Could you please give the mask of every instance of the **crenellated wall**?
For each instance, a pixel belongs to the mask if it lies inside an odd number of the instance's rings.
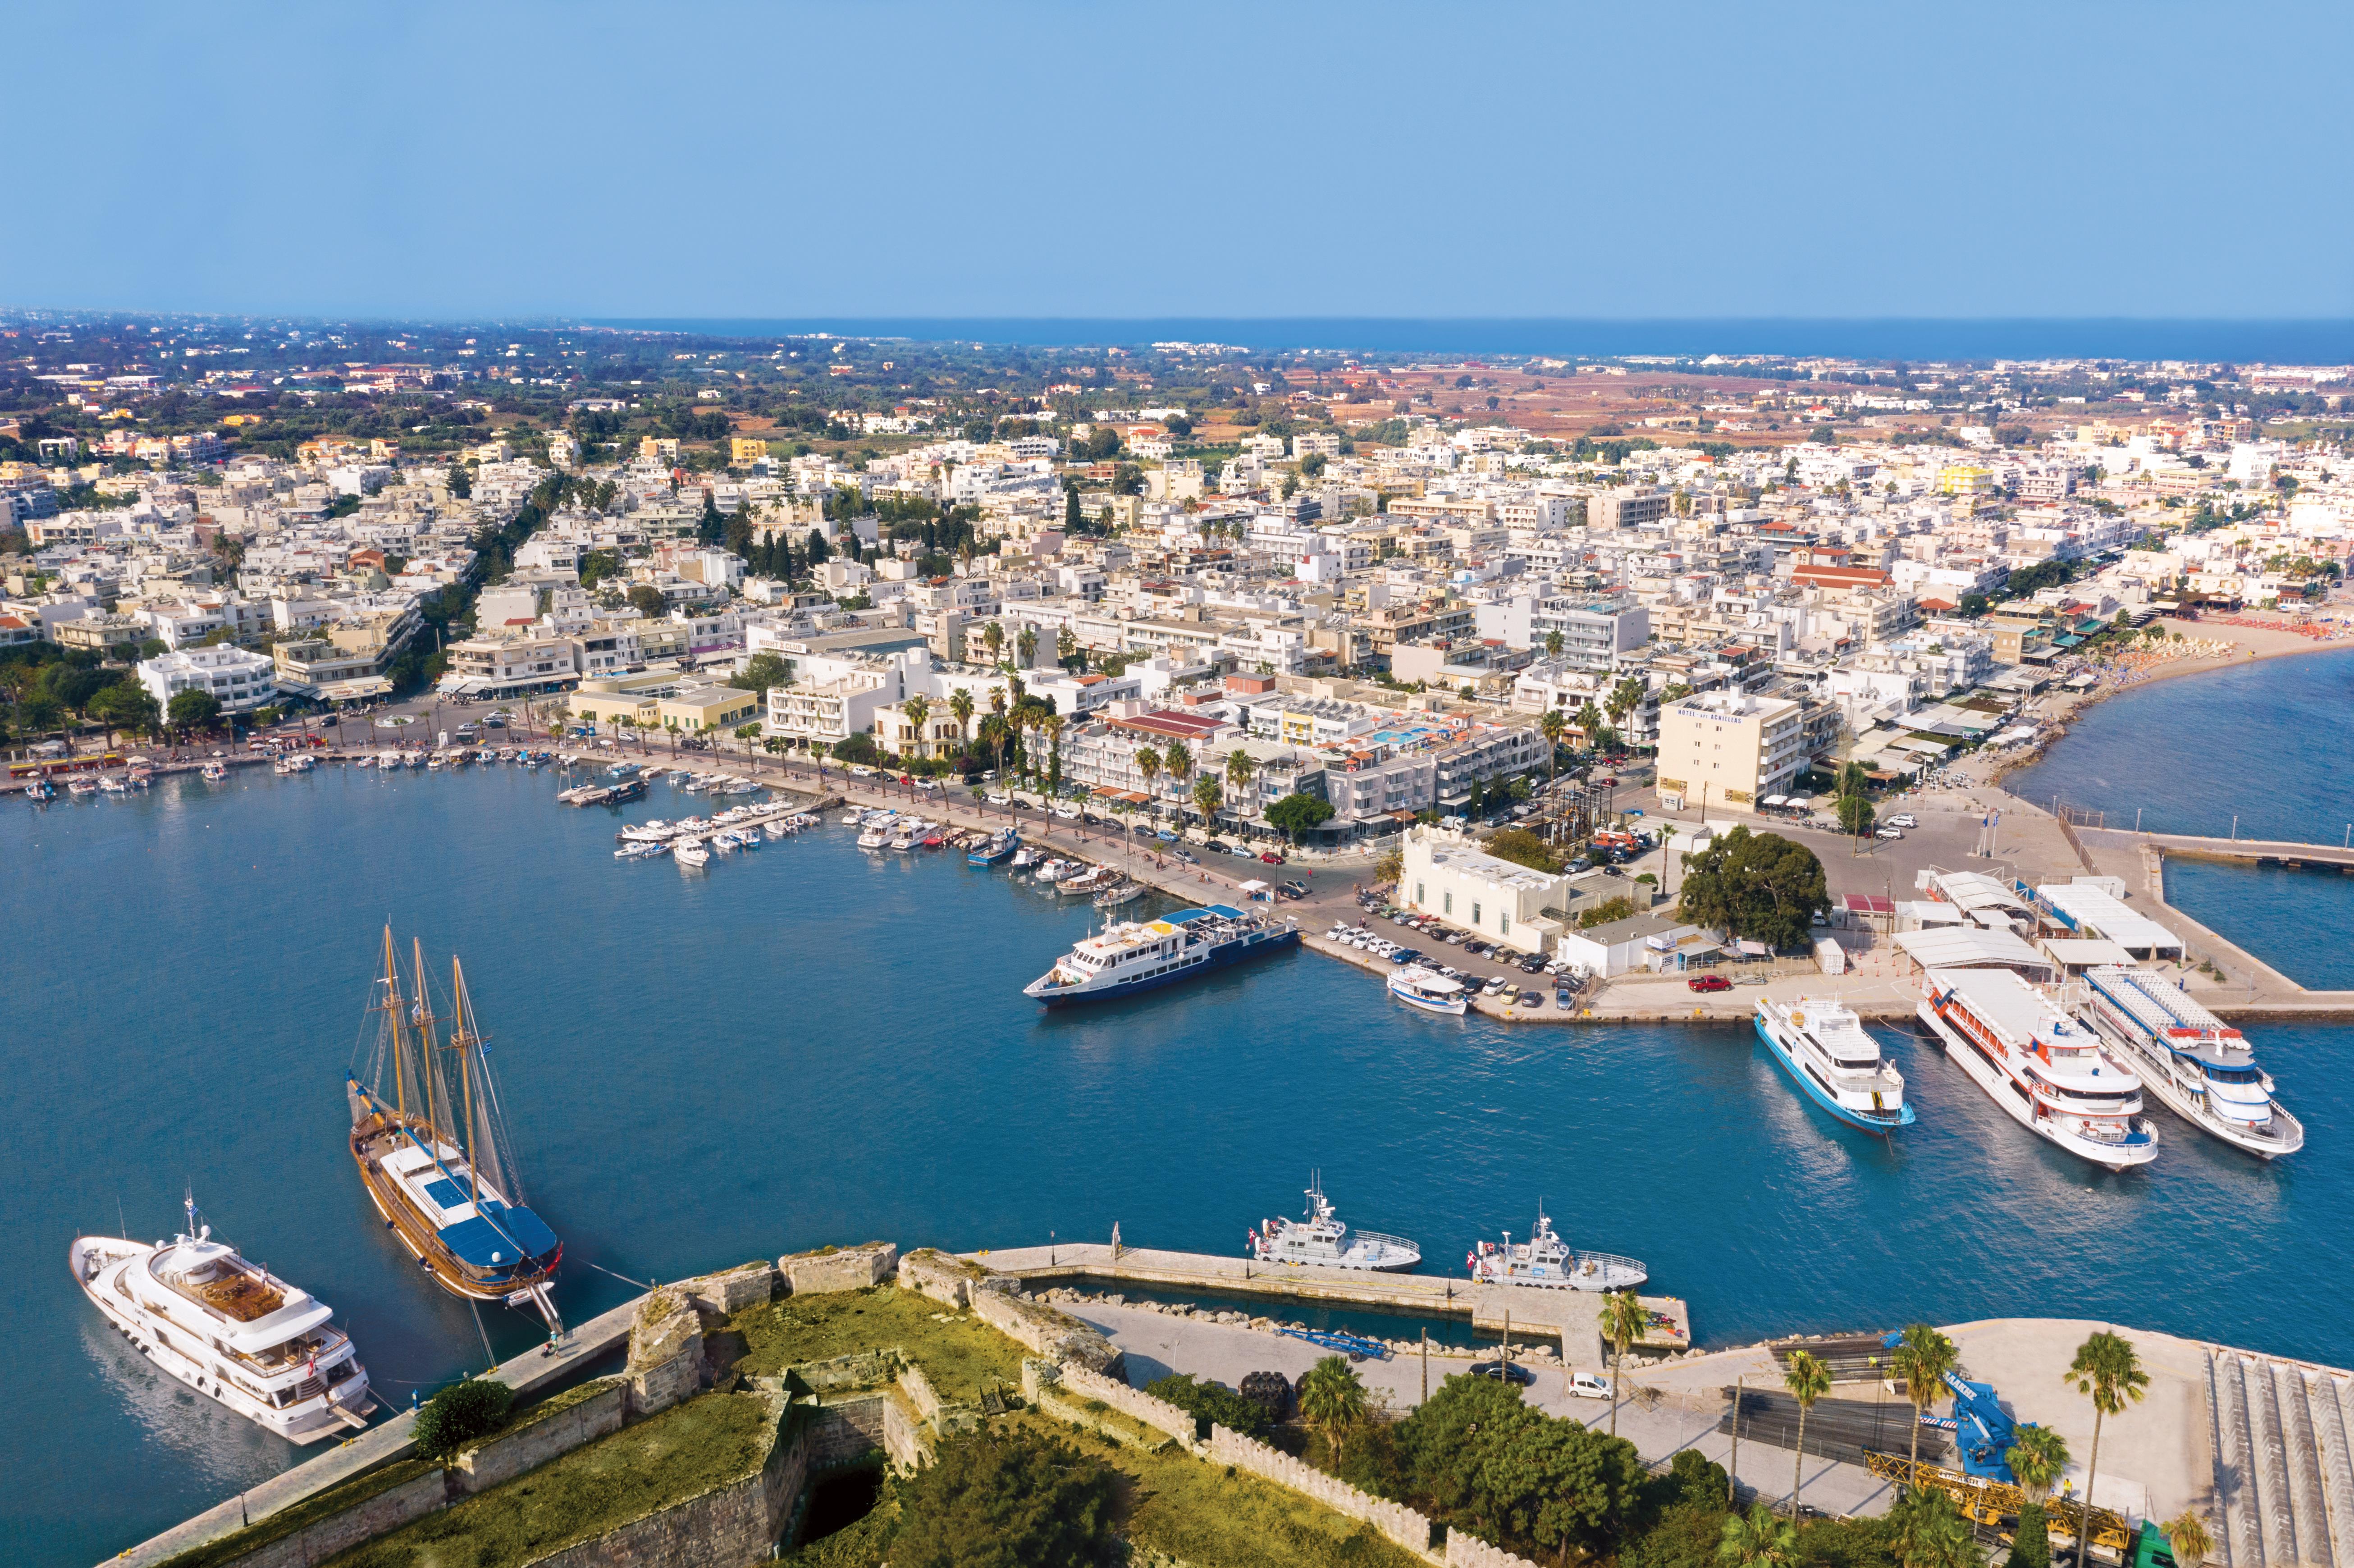
[[[596,1393],[541,1419],[530,1419],[498,1434],[460,1456],[449,1472],[452,1491],[463,1496],[481,1492],[548,1462],[585,1444],[620,1429],[627,1415],[628,1384],[617,1378],[609,1380]]]
[[[1309,1498],[1349,1518],[1367,1522],[1395,1544],[1434,1562],[1441,1560],[1432,1550],[1433,1521],[1414,1509],[1371,1496],[1294,1457],[1214,1424],[1204,1451],[1211,1463],[1228,1465]]]

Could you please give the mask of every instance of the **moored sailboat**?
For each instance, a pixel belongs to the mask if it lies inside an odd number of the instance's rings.
[[[561,1326],[549,1288],[561,1260],[562,1243],[525,1203],[481,1033],[458,959],[451,962],[452,1009],[446,1029],[433,1014],[420,948],[414,946],[409,991],[405,994],[388,926],[384,938],[384,970],[372,1008],[383,1017],[366,1084],[357,1074],[346,1075],[353,1122],[348,1144],[371,1202],[403,1246],[443,1288],[469,1300],[529,1301],[555,1329]]]

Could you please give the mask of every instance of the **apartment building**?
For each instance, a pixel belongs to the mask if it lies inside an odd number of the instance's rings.
[[[228,644],[167,652],[137,664],[138,678],[161,706],[168,710],[172,697],[185,691],[204,692],[215,696],[224,713],[246,712],[260,706],[275,696],[273,661],[268,656]]]
[[[1808,763],[1802,705],[1796,701],[1734,692],[1710,692],[1661,705],[1658,758],[1658,789],[1662,805],[1673,810],[1705,802],[1744,809],[1766,795],[1784,792]]]

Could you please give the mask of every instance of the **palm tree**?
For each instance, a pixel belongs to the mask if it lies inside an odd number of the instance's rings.
[[[1952,1497],[1943,1491],[1926,1490],[1912,1493],[1891,1510],[1890,1519],[1895,1526],[1894,1556],[1903,1568],[1983,1568],[1984,1558],[1977,1545],[1971,1522],[1964,1517]]]
[[[1239,746],[1228,753],[1224,768],[1225,780],[1236,793],[1237,801],[1246,800],[1257,771],[1256,760]]]
[[[1598,736],[1605,726],[1604,716],[1598,707],[1589,699],[1579,710],[1575,721],[1576,727],[1582,732],[1588,752],[1596,749]]]
[[[1181,742],[1172,740],[1164,747],[1163,759],[1165,768],[1174,782],[1182,786],[1193,771],[1193,760],[1188,748]]]
[[[1623,1378],[1624,1358],[1629,1346],[1647,1333],[1649,1315],[1632,1288],[1606,1294],[1603,1305],[1600,1325],[1604,1338],[1614,1346],[1615,1355],[1611,1395],[1611,1436],[1615,1438],[1617,1410],[1623,1400]]]
[[[1059,789],[1062,775],[1059,750],[1060,740],[1068,721],[1060,714],[1045,715],[1041,724],[1048,743],[1048,772],[1050,788]]]
[[[1567,727],[1566,722],[1558,709],[1548,708],[1538,721],[1538,727],[1549,742],[1548,761],[1548,782],[1550,786],[1557,780],[1558,752],[1562,737]]]
[[[1944,1377],[1958,1364],[1958,1351],[1952,1341],[1931,1325],[1919,1322],[1908,1325],[1890,1359],[1892,1371],[1905,1383],[1909,1399],[1916,1414],[1912,1430],[1909,1476],[1917,1470],[1921,1418],[1943,1391]]]
[[[1301,1377],[1298,1395],[1301,1416],[1326,1436],[1337,1467],[1341,1449],[1341,1431],[1363,1419],[1367,1410],[1367,1396],[1363,1384],[1347,1361],[1338,1354],[1322,1358]]]
[[[1797,1402],[1800,1412],[1794,1463],[1794,1483],[1791,1502],[1791,1518],[1795,1520],[1803,1481],[1804,1436],[1808,1416],[1813,1404],[1829,1391],[1830,1383],[1829,1369],[1809,1352],[1802,1350],[1792,1351],[1785,1369],[1785,1387]]]
[[[1057,662],[1066,666],[1076,653],[1078,647],[1077,640],[1069,627],[1058,629],[1056,640]]]
[[[1796,1557],[1796,1529],[1791,1523],[1777,1519],[1765,1504],[1757,1503],[1744,1515],[1736,1513],[1725,1518],[1717,1552],[1718,1561],[1731,1568],[1786,1568]]]
[[[902,705],[914,731],[914,756],[919,759],[925,755],[926,742],[925,726],[930,715],[930,704],[928,698],[918,694],[907,698]]]
[[[1193,799],[1202,816],[1205,829],[1214,828],[1215,813],[1223,803],[1223,791],[1216,778],[1204,776],[1196,779],[1193,790]]]
[[[960,687],[951,693],[949,702],[949,708],[958,726],[959,744],[960,750],[970,743],[970,727],[975,705],[971,693],[969,688]]]
[[[1000,622],[991,620],[984,627],[982,636],[992,663],[1001,661],[1004,641],[1003,628]]]
[[[2194,1510],[2187,1509],[2161,1527],[2179,1568],[2199,1568],[2215,1545],[2202,1517]]]
[[[1024,626],[1016,637],[1016,647],[1019,663],[1024,670],[1032,667],[1037,646],[1037,635],[1034,628]]]
[[[2039,1560],[2048,1564],[2049,1555],[2045,1504],[2052,1489],[2065,1470],[2071,1457],[2065,1441],[2054,1429],[2029,1424],[2017,1428],[2014,1443],[2003,1455],[2026,1499],[2014,1536],[2014,1559],[2023,1564]],[[2030,1550],[2031,1537],[2041,1544]]]
[[[1143,747],[1136,752],[1134,761],[1144,781],[1146,793],[1152,798],[1152,804],[1156,816],[1158,808],[1157,779],[1161,768],[1161,759],[1160,752],[1152,747]]]
[[[1556,658],[1561,657],[1564,645],[1564,636],[1560,630],[1554,630],[1546,633],[1543,645],[1548,657]]]
[[[2097,1471],[2098,1450],[2104,1421],[2108,1414],[2118,1414],[2142,1399],[2149,1381],[2130,1341],[2106,1330],[2091,1335],[2080,1345],[2062,1380],[2091,1399],[2096,1413],[2078,1535],[2078,1565],[2083,1568],[2088,1558],[2091,1531],[2090,1511]]]

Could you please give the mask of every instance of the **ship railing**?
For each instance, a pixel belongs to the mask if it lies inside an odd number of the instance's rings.
[[[1606,1274],[1613,1269],[1621,1267],[1647,1274],[1646,1266],[1638,1260],[1619,1255],[1581,1251],[1572,1253],[1566,1262],[1568,1266],[1565,1272],[1575,1275]]]
[[[1419,1253],[1418,1244],[1405,1238],[1359,1228],[1352,1234],[1358,1242],[1381,1245],[1413,1251]]]

